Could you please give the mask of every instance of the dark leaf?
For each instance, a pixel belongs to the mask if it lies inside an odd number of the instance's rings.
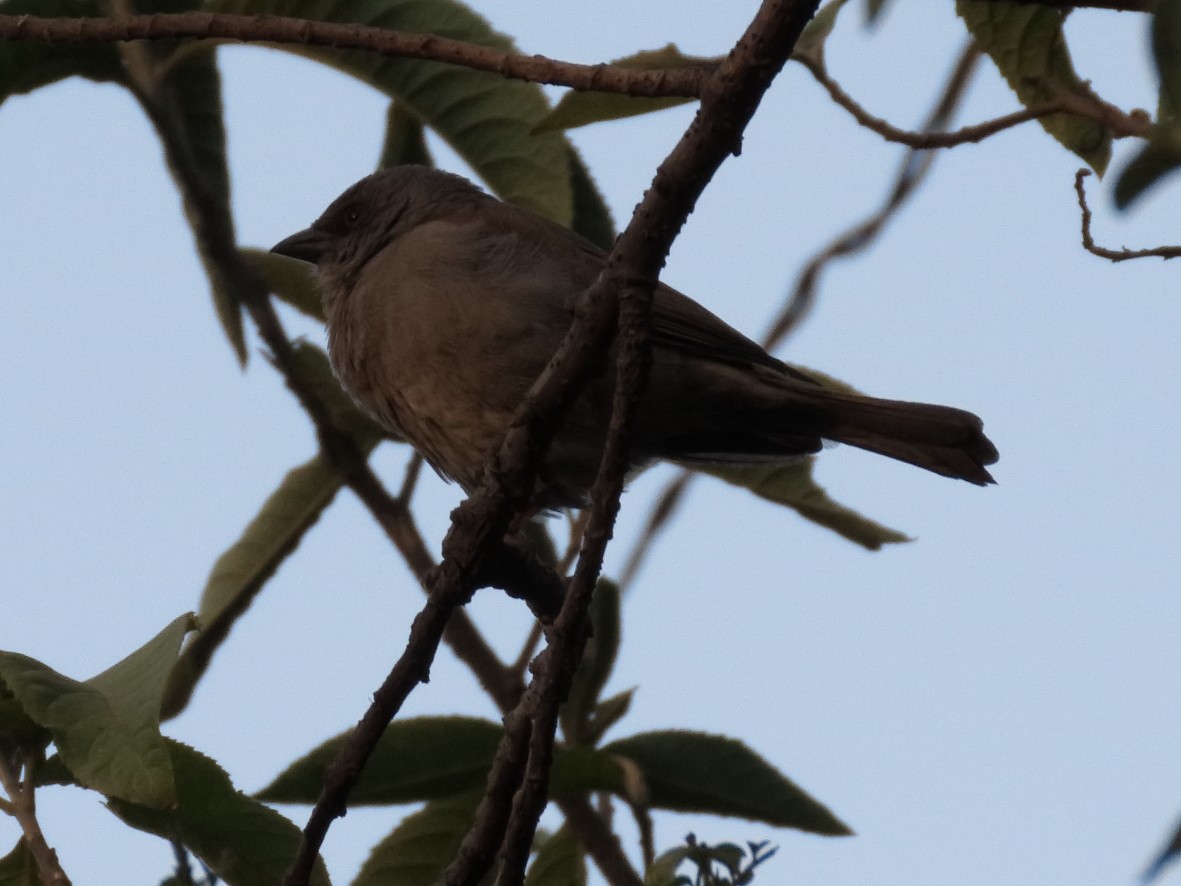
[[[574,676],[568,698],[561,711],[562,728],[569,740],[576,743],[587,743],[587,729],[591,715],[597,705],[600,694],[614,666],[620,641],[621,629],[619,587],[614,583],[601,577],[596,586],[590,608],[591,635],[586,644],[581,662]]]
[[[588,725],[587,743],[593,746],[597,744],[610,728],[625,716],[630,707],[635,688],[617,694],[599,703],[595,709]]]
[[[788,506],[805,518],[837,533],[843,537],[870,550],[878,550],[885,544],[912,541],[905,534],[878,523],[834,501],[812,476],[816,458],[807,457],[786,465],[746,466],[711,466],[691,465],[692,469],[705,473],[749,490],[771,502]]]
[[[185,184],[185,178],[173,167],[172,172],[180,187],[198,250],[210,282],[215,309],[224,331],[241,364],[245,364],[247,356],[241,308],[237,295],[225,279],[204,230],[196,205],[203,205],[232,225],[230,182],[227,162],[220,75],[216,60],[216,47],[212,44],[188,43],[177,47],[162,43],[166,53],[158,56],[156,70],[162,74],[158,87],[151,99],[163,119],[152,119],[156,125],[168,127],[170,141],[181,155],[184,165],[195,171],[199,181]]]
[[[605,251],[609,251],[613,245],[616,237],[616,231],[610,211],[589,170],[575,148],[571,145],[570,150],[571,173],[573,194],[573,217],[571,228],[587,240]]]
[[[304,314],[321,322],[325,320],[314,267],[309,263],[260,249],[248,247],[238,250],[244,261],[263,282],[269,291]]]
[[[44,881],[40,878],[36,863],[22,838],[10,853],[0,859],[0,886],[42,886]]]
[[[1158,116],[1161,122],[1174,124],[1181,123],[1181,0],[1159,0],[1153,15],[1152,28],[1152,45],[1154,58],[1160,81],[1160,98],[1158,106]]]
[[[396,721],[389,726],[375,749],[350,797],[350,805],[396,804],[444,798],[466,791],[482,789],[503,730],[501,725],[488,720],[466,717],[424,717]],[[261,800],[278,803],[313,803],[319,795],[327,768],[336,757],[348,733],[329,740],[290,766],[256,796]]]
[[[1147,143],[1136,153],[1120,173],[1115,186],[1114,199],[1118,209],[1127,209],[1152,186],[1181,165],[1181,126],[1161,124],[1154,128]]]
[[[554,796],[574,796],[590,792],[609,792],[630,799],[630,793],[624,770],[613,756],[600,750],[579,746],[561,746],[556,748],[550,779],[550,793]]]
[[[294,857],[301,840],[301,830],[282,815],[236,790],[225,772],[215,762],[185,745],[169,740],[167,746],[176,778],[176,806],[166,810],[153,809],[119,800],[110,800],[109,807],[118,817],[131,826],[171,841],[178,841],[229,886],[272,886],[279,882]],[[316,886],[328,886],[329,880],[322,861],[318,859],[310,880]]]
[[[639,734],[608,744],[601,751],[629,759],[642,772],[652,807],[687,812],[701,812],[745,818],[830,836],[849,835],[851,831],[828,810],[741,742],[727,737],[694,732],[669,730]]]
[[[357,406],[351,396],[344,391],[332,370],[328,357],[322,349],[306,341],[299,341],[293,344],[293,372],[302,388],[313,394],[318,401],[326,406],[334,426],[350,434],[358,445],[364,448],[372,448],[380,439],[393,437]]]
[[[80,76],[96,81],[122,81],[124,74],[117,48],[114,44],[99,44],[69,43],[55,44],[16,40],[2,40],[0,44],[0,104],[13,94],[23,94],[72,76]],[[11,15],[28,14],[51,17],[86,18],[107,15],[106,7],[95,0],[5,0],[0,6],[0,14]]]
[[[567,828],[563,827],[542,843],[527,873],[524,886],[585,886],[587,879],[587,870],[581,846]]]
[[[393,832],[374,847],[351,886],[435,886],[445,868],[455,857],[461,843],[469,828],[482,795],[479,791],[431,802],[421,810],[405,818]],[[480,883],[491,883],[492,878],[489,874]]]
[[[433,166],[433,160],[426,142],[423,124],[413,113],[397,101],[392,101],[388,107],[385,137],[378,165],[379,170],[399,165],[411,164]]]
[[[15,752],[35,754],[47,747],[52,737],[50,732],[36,723],[24,710],[11,692],[0,678],[0,754],[11,757]]]

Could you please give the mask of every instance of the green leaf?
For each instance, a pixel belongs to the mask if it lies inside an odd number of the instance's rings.
[[[168,810],[157,810],[119,800],[111,800],[108,807],[128,825],[171,841],[178,841],[230,886],[273,886],[278,883],[295,855],[301,839],[301,831],[284,816],[236,790],[227,774],[214,761],[181,743],[168,740],[167,748],[176,777],[176,805]],[[328,886],[329,880],[322,861],[318,860],[310,881],[317,886]]]
[[[574,675],[568,697],[560,712],[562,727],[568,739],[576,743],[587,743],[587,730],[590,718],[598,702],[600,694],[615,664],[621,636],[620,595],[618,586],[609,580],[601,578],[596,585],[590,608],[591,633],[585,646],[582,660]]]
[[[524,886],[585,886],[587,879],[587,870],[581,846],[567,828],[563,827],[542,843],[527,873]]]
[[[36,787],[51,785],[64,786],[81,786],[78,780],[62,761],[59,754],[54,754],[47,759],[39,763],[34,770],[34,783]]]
[[[396,804],[443,798],[483,787],[503,730],[501,725],[485,719],[455,716],[413,718],[394,722],[388,727],[367,763],[359,781],[350,796],[350,805]],[[325,771],[338,754],[348,732],[329,740],[292,764],[256,796],[261,800],[278,803],[314,803],[323,785]]]
[[[618,760],[611,754],[584,746],[561,745],[556,748],[550,776],[550,795],[555,796],[575,796],[591,792],[609,792],[630,799],[629,787],[625,773]]]
[[[676,873],[681,864],[686,860],[690,851],[689,847],[679,846],[663,853],[655,859],[653,863],[646,871],[644,882],[645,886],[675,886],[679,882]]]
[[[455,857],[462,841],[470,826],[481,797],[481,791],[431,802],[422,809],[404,819],[394,831],[376,845],[351,886],[434,886],[447,866]],[[491,883],[493,877],[489,874],[480,883]]]
[[[51,733],[33,721],[23,709],[13,694],[0,678],[0,753],[9,758],[16,752],[33,753],[44,750],[52,739]]]
[[[533,129],[548,111],[548,104],[539,86],[457,66],[422,60],[384,57],[375,53],[290,45],[279,47],[331,65],[364,81],[397,100],[446,141],[500,197],[533,210],[565,225],[573,215],[567,142],[555,133],[535,134]],[[209,0],[206,11],[248,14],[272,14],[326,21],[348,22],[418,33],[430,33],[504,50],[514,49],[510,39],[492,29],[484,19],[456,0]]]
[[[99,44],[67,43],[55,44],[16,40],[2,40],[0,44],[0,104],[13,94],[23,94],[72,76],[81,76],[98,82],[121,81],[124,75],[117,48],[114,44]],[[94,0],[6,0],[0,4],[0,14],[17,16],[27,14],[51,17],[88,18],[108,15],[104,5]]]
[[[616,229],[609,209],[588,168],[575,148],[571,145],[570,149],[571,176],[574,206],[571,229],[604,251],[609,251],[613,245],[616,237]]]
[[[812,58],[819,62],[822,61],[824,45],[835,26],[837,16],[847,0],[829,0],[816,14],[804,29],[793,50],[792,58]]]
[[[36,863],[22,838],[10,853],[0,859],[0,886],[42,886],[43,882],[39,875]]]
[[[1162,122],[1181,123],[1181,0],[1158,0],[1152,22],[1152,45],[1154,58],[1160,81],[1160,97],[1158,107],[1158,116]]]
[[[830,836],[847,835],[852,832],[828,810],[741,742],[727,737],[695,732],[671,730],[639,734],[611,743],[601,750],[630,760],[643,775],[652,807],[687,812],[701,812],[745,818]]]
[[[378,165],[379,170],[399,165],[413,164],[431,166],[435,165],[426,142],[423,124],[414,114],[399,102],[393,100],[388,107],[385,137]]]
[[[300,384],[326,406],[334,426],[351,434],[359,446],[371,448],[383,438],[398,439],[385,430],[357,406],[351,396],[343,390],[332,369],[328,357],[322,349],[306,341],[298,341],[293,346],[293,375],[299,380]]]
[[[349,797],[352,805],[390,805],[441,799],[483,788],[504,729],[498,723],[478,718],[451,716],[414,718],[392,722],[380,740]],[[551,793],[561,795],[603,790],[623,794],[626,786],[621,768],[610,754],[583,747],[557,746],[551,778]],[[320,796],[326,771],[336,758],[349,733],[343,733],[328,740],[286,768],[276,779],[255,796],[264,802],[311,804]]]
[[[957,0],[957,11],[980,46],[993,60],[1022,103],[1029,108],[1041,107],[1053,101],[1058,94],[1069,93],[1088,101],[1098,100],[1088,83],[1079,78],[1074,69],[1062,30],[1064,17],[1061,10],[1040,5],[990,0]],[[1110,159],[1112,135],[1108,128],[1088,118],[1069,114],[1054,114],[1038,121],[1049,134],[1091,166],[1101,177]]]
[[[1177,0],[1161,0],[1154,13],[1152,27],[1152,46],[1160,81],[1160,91],[1157,122],[1151,131],[1147,142],[1124,167],[1116,184],[1114,197],[1117,208],[1126,209],[1150,187],[1181,165],[1181,2]]]
[[[325,321],[322,302],[319,293],[315,267],[309,263],[253,247],[244,247],[238,250],[243,260],[263,282],[269,291],[304,314],[321,322]]]
[[[751,466],[691,465],[692,469],[718,478],[751,491],[766,500],[792,508],[805,518],[835,532],[841,536],[870,550],[878,550],[885,544],[912,541],[905,534],[878,523],[834,501],[813,477],[815,457],[806,457],[790,464]]]
[[[85,682],[75,681],[26,656],[0,651],[0,676],[30,718],[51,732],[61,758],[80,783],[109,796],[122,798],[156,808],[165,808],[175,802],[176,792],[169,760],[159,728],[159,710],[167,678],[185,634],[194,629],[193,617],[187,614],[175,620],[148,643],[111,668]]]
[[[553,110],[537,124],[536,131],[543,132],[572,129],[600,122],[628,118],[690,103],[697,99],[685,97],[645,97],[603,92],[570,90],[561,99]],[[688,68],[713,70],[721,59],[683,55],[675,45],[671,43],[660,49],[642,51],[610,63],[616,66],[641,70],[662,70]]]
[[[181,190],[198,250],[210,282],[214,306],[224,331],[241,364],[246,365],[247,353],[241,307],[232,288],[226,281],[205,237],[192,203],[210,205],[232,226],[230,183],[226,154],[226,136],[223,117],[220,74],[216,62],[216,47],[209,44],[186,44],[157,54],[157,69],[164,72],[152,100],[164,113],[171,140],[184,155],[185,164],[195,170],[200,180],[200,193],[189,193],[176,169],[171,170]]]
[[[636,688],[632,688],[604,700],[597,705],[590,720],[587,739],[589,744],[596,745],[607,731],[627,714]]]
[[[218,558],[213,567],[203,592],[198,617],[203,629],[185,649],[171,672],[161,715],[166,719],[176,716],[187,706],[196,685],[207,669],[214,654],[278,568],[296,549],[304,536],[315,524],[343,485],[343,480],[319,455],[288,473],[235,543]]]
[[[1115,186],[1114,200],[1118,209],[1127,209],[1149,189],[1167,175],[1181,166],[1181,127],[1165,124],[1154,127],[1147,142],[1131,159],[1120,173]]]

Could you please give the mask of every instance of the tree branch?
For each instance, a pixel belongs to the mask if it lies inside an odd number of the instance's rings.
[[[1166,260],[1181,257],[1181,246],[1164,246],[1146,249],[1132,250],[1125,248],[1117,250],[1099,246],[1094,241],[1091,231],[1092,214],[1086,202],[1084,179],[1092,173],[1086,168],[1077,170],[1075,178],[1075,188],[1081,215],[1081,234],[1083,247],[1092,254],[1109,260],[1114,263],[1134,259],[1154,257]]]
[[[637,70],[602,64],[590,65],[552,60],[539,55],[528,56],[428,34],[401,32],[378,27],[273,16],[255,16],[191,12],[174,14],[134,15],[105,18],[50,18],[25,15],[0,15],[0,38],[55,43],[99,42],[104,43],[140,40],[173,40],[183,38],[276,43],[369,51],[386,56],[434,60],[497,74],[505,77],[572,88],[649,97],[698,97],[702,80],[709,72],[701,69]]]
[[[48,844],[36,816],[34,788],[31,777],[26,778],[23,784],[18,775],[19,771],[6,756],[0,754],[0,785],[10,799],[5,810],[15,818],[21,829],[23,843],[33,858],[41,881],[48,886],[70,886],[70,881],[61,866],[56,853]],[[26,760],[24,766],[30,777],[32,761]]]

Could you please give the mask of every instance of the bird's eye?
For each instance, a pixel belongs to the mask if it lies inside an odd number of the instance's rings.
[[[348,209],[345,214],[345,220],[347,224],[351,226],[356,224],[360,221],[361,215],[361,210],[355,206]]]

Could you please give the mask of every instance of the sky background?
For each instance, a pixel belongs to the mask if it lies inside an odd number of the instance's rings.
[[[1181,710],[1178,703],[1181,435],[1176,268],[1156,260],[1111,265],[1081,251],[1072,179],[1079,161],[1030,124],[941,157],[926,187],[869,253],[826,272],[815,312],[778,354],[884,396],[944,403],[977,411],[1001,452],[996,488],[977,489],[844,447],[825,452],[816,475],[835,497],[919,539],[873,555],[744,492],[702,479],[624,602],[624,645],[608,692],[639,686],[631,713],[611,737],[672,726],[737,735],[837,813],[858,835],[835,841],[717,817],[661,816],[656,844],[669,848],[691,830],[706,841],[769,839],[782,847],[759,881],[812,886],[1131,884],[1181,816]],[[251,366],[241,373],[217,326],[202,273],[153,132],[124,89],[71,80],[0,107],[0,285],[5,323],[0,358],[0,648],[23,651],[78,679],[98,673],[196,604],[209,569],[288,470],[315,452],[310,424],[252,341]],[[422,597],[402,563],[354,499],[343,493],[239,625],[185,714],[164,731],[216,758],[244,790],[258,790],[290,760],[354,722],[400,650]],[[809,255],[881,202],[903,150],[860,128],[795,64],[773,86],[743,143],[708,189],[671,253],[664,278],[751,335],[760,336]],[[278,51],[221,48],[235,207],[242,244],[268,246],[306,225],[345,187],[375,166],[387,99],[343,75]],[[525,51],[591,63],[674,42],[691,54],[723,53],[744,28],[757,3],[498,0],[476,6]],[[831,73],[872,111],[906,127],[922,120],[966,37],[948,2],[896,2],[876,30],[863,29],[859,2],[847,9],[827,50]],[[56,788],[38,794],[45,831],[76,883],[157,883],[172,864],[167,844],[122,826],[91,793]],[[1156,106],[1145,16],[1084,10],[1067,25],[1076,66],[1104,97],[1127,108]],[[572,133],[621,224],[692,115],[679,109]],[[1110,246],[1175,243],[1177,181],[1164,184],[1124,216],[1092,177],[1097,239]],[[496,714],[466,670],[445,651],[402,714]],[[395,814],[361,809],[334,825],[324,851],[335,882],[347,883]],[[522,606],[486,590],[471,607],[502,653],[511,657],[529,625]],[[606,573],[617,573],[668,470],[641,476],[628,492]],[[435,551],[460,492],[425,472],[418,500],[421,524]],[[1014,110],[1016,100],[986,62],[958,120],[966,124]],[[408,451],[387,444],[374,464],[396,484]],[[322,330],[286,315],[290,332],[323,342]],[[16,842],[16,824],[0,818],[0,851]],[[1135,147],[1117,142],[1114,171]]]

